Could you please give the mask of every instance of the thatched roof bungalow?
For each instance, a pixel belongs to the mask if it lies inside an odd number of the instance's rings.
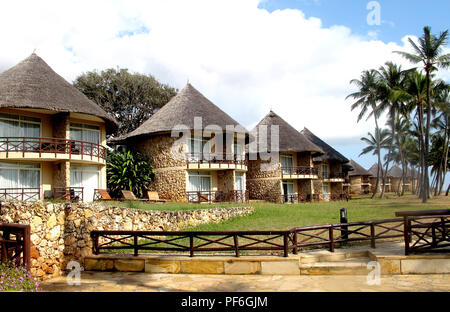
[[[93,199],[95,189],[106,188],[106,134],[115,132],[118,126],[117,121],[58,74],[39,56],[34,53],[15,66],[0,74],[0,171],[5,178],[1,180],[0,189],[4,199],[17,198],[13,193],[20,193],[19,199],[36,199],[45,196],[63,197],[70,196],[89,201]],[[28,196],[22,193],[29,192]]]

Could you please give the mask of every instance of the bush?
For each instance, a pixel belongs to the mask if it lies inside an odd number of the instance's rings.
[[[137,152],[133,153],[129,151],[124,152],[109,152],[107,159],[107,182],[110,192],[113,197],[118,198],[121,196],[120,190],[128,190],[133,192],[138,197],[143,197],[154,177],[154,172],[148,160]]]
[[[10,263],[2,263],[0,266],[0,291],[9,291],[32,292],[39,292],[39,281],[32,277],[30,272],[26,270],[26,268],[22,266],[18,267]]]

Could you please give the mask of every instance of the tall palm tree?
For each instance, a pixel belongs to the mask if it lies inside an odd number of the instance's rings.
[[[432,127],[437,130],[433,135],[438,135],[442,137],[442,155],[437,172],[436,176],[437,178],[435,191],[435,195],[439,195],[441,194],[446,174],[448,169],[448,162],[450,131],[450,85],[443,82],[440,82],[435,90],[437,93],[435,97],[435,104],[439,111],[436,117],[432,123]]]
[[[380,113],[378,109],[377,105],[379,94],[379,87],[377,79],[377,71],[373,69],[363,71],[361,75],[360,80],[356,79],[351,80],[350,83],[356,85],[359,90],[347,96],[346,99],[351,98],[358,100],[352,104],[351,109],[352,111],[357,108],[360,108],[360,113],[358,114],[357,123],[367,114],[366,121],[372,116],[374,117],[375,125],[375,133],[379,133],[378,118]],[[379,186],[379,180],[380,172],[378,172],[377,179],[375,189],[372,198],[376,196]],[[377,150],[381,151],[381,147],[377,145]],[[379,164],[378,169],[378,171],[382,168]],[[379,163],[381,162],[381,157],[379,157]]]
[[[379,178],[382,173],[381,150],[387,148],[390,143],[390,133],[388,129],[383,129],[377,128],[375,131],[375,135],[369,132],[367,137],[361,137],[361,141],[365,142],[367,145],[362,151],[359,155],[360,156],[371,152],[372,154],[377,156],[378,164],[377,175],[377,179],[376,186],[373,193],[372,198],[376,196],[378,189],[379,182]]]
[[[430,103],[431,92],[430,88],[431,82],[431,74],[439,68],[448,68],[450,65],[450,53],[446,54],[442,54],[443,47],[447,44],[448,36],[448,29],[437,36],[431,34],[431,28],[425,25],[423,37],[419,38],[419,42],[418,46],[412,39],[408,39],[415,53],[411,53],[400,51],[395,51],[414,64],[423,63],[423,68],[425,72],[427,84],[426,90],[427,120],[425,135],[425,144],[423,152],[423,163],[425,167],[422,168],[424,176],[424,191],[422,195],[422,202],[426,202],[429,195],[429,177],[427,168],[429,148],[429,140],[431,116],[431,101]]]
[[[414,128],[412,134],[418,139],[419,160],[420,172],[418,185],[422,186],[418,190],[418,195],[422,197],[422,194],[426,191],[423,189],[424,181],[423,170],[426,166],[423,155],[424,155],[425,143],[424,136],[425,138],[424,119],[424,108],[426,100],[426,90],[427,80],[425,75],[417,71],[408,73],[404,88],[401,92],[403,97],[408,101],[409,105],[408,109],[412,112],[415,108],[415,113],[417,116],[418,122],[413,124]]]
[[[391,132],[391,145],[389,146],[386,158],[383,180],[383,185],[381,195],[382,199],[384,195],[386,178],[391,159],[391,155],[393,151],[396,133],[396,127],[397,115],[403,113],[405,109],[403,100],[403,93],[402,93],[404,82],[408,72],[402,70],[401,66],[397,65],[392,62],[386,62],[384,66],[381,67],[377,73],[379,77],[378,84],[379,96],[381,100],[379,107],[380,111],[387,111],[389,118],[389,125]]]

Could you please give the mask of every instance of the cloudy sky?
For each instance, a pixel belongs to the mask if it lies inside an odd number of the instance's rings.
[[[189,81],[201,92],[240,123],[250,129],[272,109],[299,130],[307,128],[336,147],[342,153],[368,168],[374,161],[373,157],[357,157],[362,148],[360,137],[373,130],[373,120],[356,123],[357,112],[350,112],[350,102],[344,98],[354,90],[348,81],[358,77],[363,69],[377,68],[390,59],[408,68],[412,66],[391,52],[397,50],[408,50],[407,38],[420,36],[424,25],[430,25],[435,34],[448,28],[449,0],[424,1],[402,0],[380,0],[380,25],[369,24],[366,16],[375,10],[368,8],[369,0],[273,0],[137,1],[104,0],[76,1],[15,1],[1,2],[0,29],[2,44],[0,55],[0,71],[7,69],[31,54],[35,50],[57,72],[71,82],[83,72],[114,67],[127,68],[132,71],[154,75],[159,80],[180,89]],[[449,82],[450,72],[440,72],[440,76]]]

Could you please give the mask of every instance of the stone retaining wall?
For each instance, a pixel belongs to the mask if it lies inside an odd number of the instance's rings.
[[[90,235],[91,230],[124,230],[175,231],[180,230],[184,227],[213,222],[220,222],[232,218],[253,213],[254,207],[236,207],[170,211],[143,210],[109,206],[96,203],[60,204],[37,202],[32,203],[8,201],[0,203],[0,223],[10,223],[31,224],[31,271],[33,275],[43,279],[60,275],[61,270],[65,270],[67,263],[73,260],[83,263],[84,257],[92,255],[92,243]]]

